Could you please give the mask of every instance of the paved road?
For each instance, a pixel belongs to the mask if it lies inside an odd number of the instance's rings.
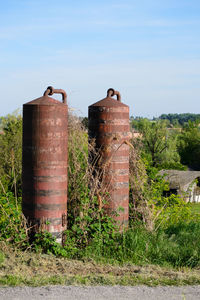
[[[102,286],[90,287],[68,286],[59,286],[33,287],[18,287],[0,288],[0,300],[31,300],[35,299],[38,300],[42,299],[55,300],[69,300],[67,299],[73,300],[77,299],[86,300],[100,300],[104,299],[111,300],[124,300],[128,299],[149,300],[178,300],[193,300],[200,299],[200,285],[198,286],[170,287],[157,287],[137,286],[133,287],[117,286]]]

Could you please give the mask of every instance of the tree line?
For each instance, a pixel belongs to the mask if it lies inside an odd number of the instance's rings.
[[[175,125],[175,126],[178,125],[183,126],[184,124],[190,122],[188,121],[195,122],[200,122],[200,114],[188,113],[184,113],[180,114],[174,113],[175,114],[169,113],[171,114],[163,114],[157,119],[165,120],[169,120],[170,124]]]

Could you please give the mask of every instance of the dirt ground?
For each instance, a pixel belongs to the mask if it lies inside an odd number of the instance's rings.
[[[42,299],[57,300],[68,299],[73,300],[77,299],[86,300],[98,300],[102,299],[117,300],[136,299],[141,300],[159,300],[163,299],[168,300],[195,300],[200,299],[200,286],[169,287],[165,286],[165,287],[160,286],[156,287],[138,286],[133,287],[127,286],[128,287],[120,286],[100,286],[88,287],[66,286],[50,286],[46,287],[24,287],[4,288],[0,288],[0,300],[24,300],[28,299],[31,300],[35,299],[39,300]]]

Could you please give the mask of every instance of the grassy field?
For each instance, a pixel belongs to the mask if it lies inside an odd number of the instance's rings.
[[[143,284],[151,286],[160,285],[190,285],[200,284],[200,223],[192,223],[169,227],[164,231],[152,232],[148,232],[141,228],[130,229],[121,239],[113,240],[113,244],[107,245],[99,241],[87,248],[72,259],[64,257],[57,257],[52,254],[45,254],[41,252],[35,253],[30,247],[23,251],[13,247],[5,242],[0,242],[0,286],[10,286],[25,285],[36,286],[57,284],[78,285],[134,285]]]
[[[114,285],[118,284],[123,285],[132,285],[145,284],[150,286],[163,285],[175,285],[200,284],[200,269],[195,269],[181,268],[177,269],[152,265],[141,265],[124,264],[124,266],[107,264],[101,264],[89,259],[83,261],[64,259],[66,258],[56,258],[51,255],[41,254],[26,252],[22,252],[9,248],[5,245],[1,245],[2,251],[0,257],[0,286],[22,286],[26,285],[35,286],[60,284],[75,285]]]

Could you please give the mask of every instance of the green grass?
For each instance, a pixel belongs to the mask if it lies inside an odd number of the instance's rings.
[[[87,285],[132,285],[143,284],[151,286],[160,285],[175,285],[200,284],[200,222],[190,222],[190,223],[174,225],[156,232],[148,232],[144,227],[140,226],[130,229],[122,235],[118,234],[110,237],[98,236],[89,246],[84,249],[79,249],[76,259],[70,259],[49,254],[36,253],[30,250],[25,252],[12,247],[4,242],[0,245],[1,249],[0,256],[0,286],[10,286],[27,285],[34,286],[62,284]]]
[[[85,276],[77,275],[67,275],[39,276],[28,277],[24,276],[10,275],[0,276],[0,286],[36,286],[59,285],[115,285],[134,286],[140,284],[151,286],[164,285],[174,285],[178,286],[189,285],[195,285],[200,284],[200,276],[188,276],[187,278],[183,278],[179,277],[173,278],[161,277],[157,279],[152,272],[151,276],[139,275],[130,275],[116,276],[108,274],[99,275],[97,274],[89,274]]]
[[[200,266],[200,222],[196,223],[192,222],[188,224],[180,224],[171,226],[166,229],[161,229],[156,232],[149,232],[143,227],[137,227],[129,230],[122,235],[119,235],[105,243],[103,239],[96,240],[82,252],[82,257],[88,257],[92,258],[96,261],[107,263],[121,264],[128,263],[139,265],[151,264],[163,266],[178,267],[188,267],[192,268]]]
[[[191,203],[191,205],[192,213],[196,214],[200,214],[200,203]]]
[[[5,260],[5,256],[3,252],[1,250],[0,253],[0,267],[1,265],[4,261]]]

